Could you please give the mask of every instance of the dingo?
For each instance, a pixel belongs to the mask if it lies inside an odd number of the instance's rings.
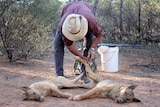
[[[21,87],[21,91],[22,89],[25,93],[25,97],[24,100],[30,100],[43,101],[46,95],[47,96],[51,96],[67,98],[71,99],[72,98],[72,94],[66,93],[63,92],[58,89],[61,88],[74,88],[78,87],[87,88],[92,88],[91,86],[86,84],[82,84],[76,83],[83,75],[83,72],[82,74],[75,78],[76,79],[70,80],[62,76],[58,76],[50,80],[43,81],[34,83],[29,86],[29,87],[27,86]]]
[[[74,57],[78,60],[85,64],[86,70],[87,73],[90,78],[99,83],[94,88],[83,94],[74,96],[73,99],[73,100],[78,101],[76,100],[81,100],[90,98],[99,97],[108,97],[115,100],[117,103],[134,102],[142,102],[139,99],[135,98],[133,91],[137,86],[136,85],[132,85],[128,87],[124,87],[120,86],[116,83],[114,81],[105,79],[100,75],[92,72],[92,71],[88,63],[84,62],[86,61],[78,57]]]

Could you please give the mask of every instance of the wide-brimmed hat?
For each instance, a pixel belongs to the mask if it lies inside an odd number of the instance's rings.
[[[80,40],[84,38],[88,30],[88,23],[87,19],[83,16],[78,14],[71,14],[67,16],[63,23],[62,28],[62,32],[64,36],[68,39],[72,41],[76,41]]]

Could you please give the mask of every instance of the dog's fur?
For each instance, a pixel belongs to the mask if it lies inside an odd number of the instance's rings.
[[[90,98],[99,97],[108,97],[115,100],[117,103],[134,102],[142,102],[139,99],[135,98],[133,91],[137,86],[136,85],[132,85],[128,87],[123,87],[114,82],[115,81],[105,79],[100,75],[96,73],[93,73],[88,63],[84,60],[79,57],[74,57],[79,61],[80,61],[85,64],[87,75],[96,82],[98,82],[98,84],[94,88],[83,94],[74,96],[73,99],[74,100],[81,100]]]
[[[30,100],[43,101],[46,95],[47,96],[53,96],[57,97],[70,98],[68,99],[72,98],[72,94],[66,93],[63,92],[58,89],[63,88],[75,88],[79,87],[84,88],[93,88],[89,86],[91,85],[76,83],[84,74],[82,72],[82,74],[75,78],[76,79],[71,80],[66,78],[62,76],[58,76],[50,80],[43,81],[34,83],[29,86],[30,87],[26,86],[19,88],[25,92],[25,96],[24,100]]]

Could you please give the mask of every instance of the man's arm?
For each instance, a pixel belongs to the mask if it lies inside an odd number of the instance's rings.
[[[66,47],[74,54],[74,55],[79,56],[79,57],[88,61],[87,57],[83,56],[78,50],[75,46],[76,45],[72,44]]]
[[[102,36],[96,36],[98,37],[94,38],[93,42],[88,52],[88,56],[87,56],[89,61],[95,57],[95,49],[101,40],[102,38]]]
[[[100,42],[102,38],[102,36],[98,36],[96,37],[95,37],[91,46],[91,48],[94,48],[95,49]]]

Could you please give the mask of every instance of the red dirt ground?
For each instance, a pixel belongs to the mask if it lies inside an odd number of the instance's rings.
[[[48,53],[41,57],[37,59],[33,59],[28,61],[22,61],[14,62],[10,63],[4,56],[0,56],[0,82],[1,80],[0,87],[0,107],[160,107],[160,49],[156,49],[156,52],[150,49],[126,47],[124,48],[120,48],[119,57],[119,71],[116,73],[112,73],[102,72],[101,69],[100,55],[97,52],[97,56],[96,60],[98,67],[99,72],[108,78],[113,80],[117,82],[122,85],[127,86],[131,84],[137,84],[138,86],[134,91],[136,97],[138,97],[143,102],[139,103],[134,103],[116,104],[113,100],[106,98],[107,99],[99,98],[89,99],[81,101],[72,101],[64,98],[46,97],[45,102],[27,101],[23,101],[23,92],[18,88],[22,86],[27,86],[34,82],[45,80],[54,77],[54,62],[53,53]],[[74,62],[73,55],[66,50],[65,59],[65,74],[72,76],[73,72],[73,64]],[[80,94],[84,92],[88,91],[88,89],[82,89],[79,88],[75,89],[64,89],[61,91],[73,93],[73,95]]]

